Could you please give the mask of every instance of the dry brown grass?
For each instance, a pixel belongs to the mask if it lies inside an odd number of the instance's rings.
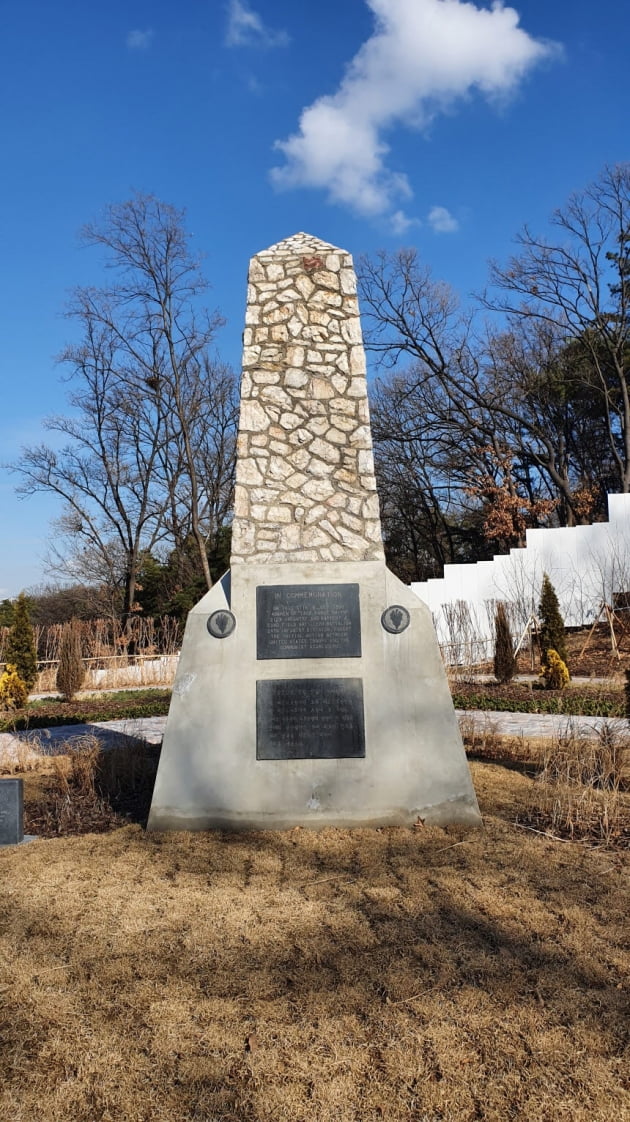
[[[477,714],[471,712],[462,714],[459,718],[459,725],[466,751],[473,756],[479,756],[484,759],[516,758],[523,759],[529,751],[529,741],[522,737],[506,737],[499,733],[499,724],[496,713],[488,712]]]
[[[84,687],[76,696],[81,696],[93,692],[130,688],[165,687],[173,684],[177,668],[177,654],[171,654],[167,656],[129,659],[127,655],[111,657],[105,665],[86,664],[86,675]],[[35,693],[55,693],[57,688],[56,682],[57,664],[55,663],[40,670],[33,691]]]
[[[471,765],[487,826],[471,833],[438,829],[264,833],[147,834],[133,824],[104,834],[50,840],[0,852],[3,906],[0,916],[0,1118],[9,1122],[491,1122],[621,1122],[630,1118],[627,1012],[627,855],[539,837],[512,825],[532,790],[532,779],[489,762]]]
[[[500,735],[491,715],[468,714],[460,723],[468,754],[477,759],[499,761],[504,765],[519,768],[535,780],[518,815],[518,822],[558,838],[568,838],[613,848],[630,848],[630,736],[620,728],[621,722],[605,722],[597,738],[582,735],[578,719],[568,718],[562,732],[550,738]]]
[[[9,752],[0,744],[0,776],[18,775],[27,772],[41,769],[42,761],[41,741],[35,737],[28,740],[17,740],[11,747]]]
[[[630,751],[627,734],[621,735],[613,723],[605,723],[597,739],[582,737],[574,722],[568,722],[564,734],[551,739],[545,746],[535,784],[531,790],[527,809],[522,819],[557,836],[585,840],[605,846],[630,846]]]

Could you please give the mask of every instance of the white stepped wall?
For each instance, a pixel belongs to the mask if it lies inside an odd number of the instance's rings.
[[[495,601],[508,602],[514,630],[524,627],[530,613],[539,603],[543,572],[548,574],[556,590],[565,622],[569,626],[584,625],[593,621],[603,600],[610,604],[614,593],[630,590],[630,495],[615,494],[608,496],[609,521],[581,527],[527,530],[526,546],[475,564],[445,565],[443,578],[414,583],[410,586],[432,611],[440,643],[445,646],[454,645],[450,661],[460,661],[471,653],[458,651],[454,647],[478,639],[486,648],[492,637]]]

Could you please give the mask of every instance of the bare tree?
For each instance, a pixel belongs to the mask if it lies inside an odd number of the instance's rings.
[[[82,232],[83,244],[105,248],[114,283],[102,288],[76,289],[67,314],[81,330],[81,340],[66,347],[59,359],[70,368],[72,416],[51,418],[46,425],[65,439],[61,452],[46,446],[25,450],[15,467],[22,477],[21,492],[52,491],[64,500],[63,531],[75,542],[69,565],[76,580],[78,563],[107,574],[111,585],[122,584],[123,616],[133,613],[140,555],[161,545],[172,548],[186,536],[192,536],[207,586],[212,585],[207,556],[208,542],[227,519],[231,500],[236,413],[234,375],[210,353],[221,318],[208,314],[200,301],[207,288],[198,259],[190,253],[183,213],[149,195],[136,195],[130,201],[108,207],[101,223],[89,225]]]
[[[485,521],[487,539],[505,548],[522,543],[526,527],[554,522],[571,526],[604,516],[606,490],[629,490],[628,300],[630,296],[630,226],[628,209],[630,165],[606,171],[598,182],[556,214],[554,221],[567,235],[566,245],[546,244],[526,232],[520,239],[525,251],[504,269],[494,266],[493,279],[503,296],[485,296],[485,306],[503,312],[501,328],[474,330],[472,317],[463,315],[449,286],[434,281],[414,249],[360,261],[359,275],[367,328],[366,341],[383,366],[395,368],[395,377],[385,384],[389,407],[381,408],[376,440],[397,448],[401,459],[424,457],[424,474],[433,495],[447,489],[451,503],[470,512],[474,497],[489,514]],[[404,404],[405,424],[400,425],[400,403]]]
[[[236,429],[238,416],[238,397],[235,377],[231,368],[219,362],[212,362],[205,354],[200,362],[181,370],[172,410],[167,422],[169,436],[160,456],[160,474],[168,499],[165,520],[169,538],[182,562],[188,555],[188,544],[191,536],[195,539],[207,585],[210,580],[208,554],[215,546],[221,530],[229,521],[233,503]]]
[[[615,490],[616,476],[608,445],[606,417],[592,394],[590,370],[584,368],[584,356],[579,342],[567,341],[565,333],[555,325],[531,318],[512,320],[510,329],[488,332],[484,344],[485,395],[497,440],[514,465],[515,493],[534,504],[548,500],[555,504],[557,521],[562,525],[582,524],[604,514],[607,490]]]
[[[455,455],[452,436],[443,422],[441,402],[433,402],[434,378],[421,379],[415,370],[405,377],[391,376],[377,381],[373,390],[371,408],[376,470],[379,486],[384,542],[389,565],[404,581],[421,580],[440,575],[445,564],[476,559],[485,554],[477,502],[472,500],[466,488],[468,474],[462,471],[466,451],[459,447]]]
[[[106,313],[106,322],[117,330],[142,381],[141,391],[152,396],[156,410],[165,414],[168,435],[161,454],[163,478],[174,523],[174,502],[185,499],[185,507],[207,587],[211,587],[204,516],[211,511],[203,471],[208,468],[217,472],[217,456],[208,464],[209,432],[206,422],[215,415],[225,416],[225,405],[229,398],[227,429],[235,425],[235,386],[226,367],[211,360],[209,350],[222,319],[216,314],[210,316],[199,304],[199,297],[208,289],[197,258],[191,256],[182,212],[150,196],[136,195],[131,201],[109,208],[102,224],[87,226],[82,233],[85,243],[106,248],[119,282],[107,292],[115,315]],[[225,480],[225,465],[220,464],[220,475]],[[229,452],[226,443],[220,451]]]
[[[421,368],[437,375],[459,364],[459,357],[467,348],[470,330],[470,319],[461,312],[457,296],[448,284],[433,279],[430,269],[421,263],[415,249],[404,249],[395,254],[377,253],[374,259],[364,257],[360,259],[357,270],[367,326],[366,341],[385,366],[394,367],[403,356],[415,360]]]
[[[72,365],[73,390],[68,397],[74,415],[49,418],[45,426],[65,440],[60,450],[44,445],[25,449],[16,467],[22,480],[17,492],[25,494],[48,490],[64,501],[64,511],[58,523],[52,548],[59,568],[86,581],[97,579],[111,588],[121,587],[123,615],[133,612],[137,566],[141,549],[151,549],[160,538],[165,498],[154,482],[158,453],[166,438],[164,411],[158,411],[131,385],[127,357],[110,327],[97,322],[90,309],[95,304],[93,295],[74,307],[85,328],[83,342],[67,347],[61,358]],[[56,543],[71,538],[72,549],[65,565]],[[72,574],[67,571],[75,566],[80,570]]]
[[[594,183],[571,197],[566,206],[553,213],[552,225],[558,237],[542,238],[525,228],[517,239],[522,250],[503,266],[493,263],[490,279],[496,291],[484,296],[485,306],[504,313],[512,324],[529,322],[560,336],[564,344],[572,348],[574,382],[588,395],[603,419],[608,455],[614,467],[616,488],[623,493],[630,491],[630,163],[606,168]]]

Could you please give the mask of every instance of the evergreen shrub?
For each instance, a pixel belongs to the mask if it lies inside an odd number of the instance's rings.
[[[541,621],[541,633],[540,637],[541,651],[541,664],[544,668],[547,664],[549,651],[554,650],[566,666],[567,658],[564,621],[560,611],[558,599],[554,587],[546,572],[543,577],[539,610]]]
[[[75,620],[64,626],[61,640],[59,662],[56,678],[57,687],[66,701],[71,701],[83,685],[85,678],[85,668],[82,658],[80,633]]]
[[[30,620],[28,604],[24,593],[20,593],[15,606],[13,623],[9,631],[5,653],[6,665],[10,664],[15,667],[18,675],[24,683],[28,691],[32,689],[37,677],[37,653],[33,629]]]
[[[507,683],[513,678],[516,668],[516,658],[514,652],[511,630],[504,603],[500,602],[496,606],[495,619],[494,670],[494,675],[499,683]]]

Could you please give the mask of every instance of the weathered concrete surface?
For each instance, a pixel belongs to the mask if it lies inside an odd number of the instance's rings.
[[[379,562],[240,566],[233,574],[231,596],[227,581],[214,587],[189,615],[149,821],[149,829],[268,828],[413,824],[419,817],[434,824],[479,824],[480,818],[461,739],[429,612],[417,597]],[[263,761],[256,760],[256,679],[362,677],[364,684],[366,759]],[[256,661],[255,588],[261,584],[339,583],[360,581],[362,657]],[[237,619],[236,631],[225,639],[213,639],[206,630],[210,612],[230,607]],[[404,605],[411,615],[411,624],[401,635],[390,634],[381,627],[381,613],[391,604]]]

